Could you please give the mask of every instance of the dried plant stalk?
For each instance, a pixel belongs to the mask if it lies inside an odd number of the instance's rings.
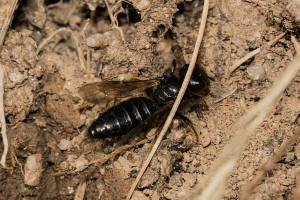
[[[4,97],[3,99],[4,93],[4,70],[5,70],[3,66],[0,66],[0,111],[1,129],[1,133],[4,146],[4,150],[2,155],[1,158],[0,164],[4,167],[6,167],[6,159],[8,151],[8,141],[6,131],[6,124],[4,110]],[[12,0],[6,17],[0,31],[0,50],[1,52],[2,48],[4,42],[5,36],[11,23],[13,16],[18,4],[18,0]]]
[[[227,78],[241,65],[248,60],[253,57],[257,54],[260,53],[261,49],[262,48],[258,48],[250,52],[243,57],[236,61],[229,69],[227,74]],[[287,32],[283,32],[274,39],[268,42],[266,46],[269,47],[270,47],[276,44],[286,33]]]
[[[4,93],[4,71],[3,66],[0,66],[0,113],[1,129],[1,133],[4,146],[4,150],[2,155],[1,158],[0,164],[4,167],[6,167],[6,159],[8,151],[8,148],[9,146],[6,131],[6,123],[4,111],[4,97],[3,99]]]
[[[11,23],[13,16],[14,13],[16,9],[18,4],[18,0],[12,0],[11,3],[11,4],[7,13],[7,15],[1,28],[0,35],[0,50],[2,49],[3,41],[4,43],[5,36]]]
[[[261,124],[268,112],[270,107],[274,104],[284,90],[292,80],[297,74],[300,69],[300,56],[296,56],[294,60],[287,68],[282,74],[276,82],[275,82],[267,96],[246,114],[233,126],[236,134],[225,147],[223,151],[219,157],[214,163],[210,169],[206,177],[186,198],[186,199],[197,200],[208,199],[213,200],[219,199],[223,193],[225,186],[226,181],[232,171],[235,164],[246,145],[250,137],[256,128]]]
[[[179,92],[177,97],[170,112],[156,141],[151,151],[148,156],[139,173],[128,194],[126,200],[130,200],[131,197],[138,183],[153,157],[160,144],[170,125],[173,119],[181,101],[188,85],[191,76],[195,65],[198,54],[199,49],[201,44],[204,33],[208,12],[209,4],[209,0],[205,0],[202,14],[200,26],[193,54],[191,60],[190,64]]]
[[[294,135],[288,141],[283,143],[280,147],[279,151],[269,160],[262,166],[253,180],[241,194],[240,197],[241,200],[247,200],[250,196],[255,188],[259,185],[264,178],[265,178],[266,173],[273,169],[274,165],[279,161],[280,161],[285,154],[289,151],[298,140],[300,135],[300,128],[299,126],[296,130]]]

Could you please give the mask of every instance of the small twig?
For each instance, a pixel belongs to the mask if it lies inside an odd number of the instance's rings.
[[[115,21],[115,19],[113,15],[110,7],[107,1],[108,0],[104,0],[105,3],[107,8],[110,19],[113,26],[113,28],[117,29],[120,33],[122,40],[125,41],[124,33],[123,32],[121,28],[119,27],[118,26]]]
[[[267,43],[267,46],[270,47],[274,46],[287,32],[286,31],[282,33],[276,37],[272,40]]]
[[[85,180],[84,182],[80,183],[77,188],[75,193],[74,200],[83,200],[84,198],[86,188],[87,184]]]
[[[86,32],[90,24],[90,19],[87,19],[81,31],[80,30],[80,34],[84,37],[86,37]]]
[[[233,88],[235,89],[232,89],[232,90],[228,92],[220,98],[214,101],[214,103],[218,103],[222,101],[233,94],[237,89],[238,88],[237,85]]]
[[[11,4],[7,13],[7,15],[3,24],[1,28],[0,35],[0,51],[1,51],[3,43],[4,42],[5,36],[11,23],[13,16],[14,13],[16,9],[18,4],[18,0],[10,0]]]
[[[241,65],[248,60],[253,57],[260,52],[262,48],[260,48],[262,47],[258,48],[245,55],[245,56],[236,61],[229,69],[227,74],[227,78]],[[284,32],[277,36],[274,40],[270,41],[267,43],[267,47],[270,47],[277,43],[286,33],[287,32]]]
[[[276,154],[262,166],[253,180],[241,194],[240,197],[241,200],[247,200],[252,193],[255,188],[259,185],[264,178],[267,173],[272,170],[275,164],[282,159],[282,158],[292,147],[298,140],[300,135],[300,128],[298,127],[295,132],[295,133],[287,142],[283,143],[279,149],[278,153]]]
[[[298,55],[300,55],[300,45],[296,38],[294,38],[296,37],[292,35],[291,38],[291,40],[294,46],[295,50]]]
[[[50,36],[43,40],[38,47],[36,51],[37,56],[38,55],[40,51],[44,48],[46,44],[50,42],[54,36],[62,32],[65,32],[70,33],[72,38],[75,42],[76,47],[80,63],[80,65],[83,71],[85,71],[86,67],[85,68],[85,63],[82,49],[80,47],[80,43],[77,36],[75,36],[75,33],[71,30],[68,28],[67,28],[64,27],[57,30],[50,34]]]
[[[209,4],[209,0],[205,0],[202,14],[200,26],[193,54],[191,60],[190,64],[179,92],[177,97],[164,125],[151,151],[141,169],[128,194],[126,200],[130,200],[131,197],[136,187],[145,171],[153,157],[161,142],[169,127],[182,99],[187,87],[194,68],[200,47],[204,33],[208,12]]]
[[[137,146],[147,143],[151,141],[152,140],[150,139],[155,137],[156,136],[152,136],[151,138],[147,139],[142,140],[134,144],[131,144],[125,145],[119,148],[110,154],[105,156],[100,159],[96,159],[91,161],[88,165],[94,164],[100,162],[102,164],[106,163],[107,161],[112,159],[126,151],[128,151],[130,149],[135,147],[136,146]]]
[[[233,71],[234,71],[241,65],[249,59],[253,57],[261,51],[261,48],[257,48],[259,49],[256,49],[247,54],[243,57],[237,61],[229,68],[229,71],[227,77],[229,77]]]
[[[37,56],[41,50],[42,49],[46,46],[45,45],[51,41],[53,37],[61,32],[67,32],[71,33],[70,29],[66,28],[60,28],[58,29],[52,33],[40,43],[36,51]]]
[[[17,157],[14,152],[15,151],[11,151],[11,155],[13,156],[13,159],[15,159],[16,163],[19,165],[21,173],[22,173],[22,174],[24,178],[25,174],[23,168],[22,163],[20,163]]]
[[[240,155],[255,129],[262,123],[270,108],[275,102],[284,90],[300,70],[300,56],[296,56],[294,60],[289,65],[279,78],[273,85],[266,97],[261,101],[237,122],[234,127],[235,135],[225,147],[223,151],[217,160],[213,164],[210,169],[207,175],[194,190],[186,199],[198,200],[203,199],[211,199],[209,200],[219,199],[224,191],[226,179],[228,178],[234,167]]]
[[[1,133],[4,146],[4,150],[2,155],[1,158],[0,164],[4,167],[6,167],[6,159],[8,151],[8,148],[9,146],[6,131],[6,123],[4,111],[4,71],[3,66],[0,66],[0,113],[1,129]]]
[[[72,33],[72,37],[75,42],[76,47],[78,55],[80,61],[80,65],[83,71],[86,71],[86,68],[84,56],[82,49],[80,46],[80,42],[77,36],[74,35],[74,33]]]

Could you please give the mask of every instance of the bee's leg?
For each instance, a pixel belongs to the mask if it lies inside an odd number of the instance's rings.
[[[193,134],[198,144],[200,140],[200,135],[195,129],[191,121],[186,117],[178,113],[175,116],[175,118],[182,122],[182,123],[185,127],[187,129]],[[153,135],[154,135],[154,137],[151,143],[150,149],[152,149],[152,147],[157,138],[157,136],[160,132],[165,121],[163,119],[160,124],[158,129],[157,129]]]
[[[198,96],[194,97],[192,98],[192,102],[191,109],[195,111],[198,118],[199,119],[203,118],[203,114],[202,113],[203,111],[207,111],[209,107],[208,106],[206,102],[203,98],[204,97]]]
[[[161,131],[168,113],[165,113],[161,119],[165,119],[164,120],[160,120],[160,122],[158,128],[156,129],[154,134],[149,137],[153,137],[151,142],[149,154],[156,140],[158,135]],[[158,118],[157,119],[158,121]]]
[[[200,135],[195,129],[191,121],[186,117],[178,113],[175,116],[175,118],[182,122],[186,129],[187,129],[191,132],[193,133],[193,134],[196,138],[197,143],[199,143],[200,139]]]
[[[139,77],[133,76],[128,76],[124,77],[124,80],[122,81],[145,81],[150,79],[148,79]]]
[[[159,130],[158,132],[159,129],[157,129],[151,141],[151,142],[148,154],[149,154],[153,147],[155,140],[156,142],[157,136],[159,134]]]

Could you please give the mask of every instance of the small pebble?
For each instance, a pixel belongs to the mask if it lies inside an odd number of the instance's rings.
[[[96,182],[96,187],[98,190],[99,191],[103,191],[105,187],[105,183],[103,179],[103,177],[99,177],[96,181],[95,184]]]
[[[154,191],[152,195],[152,200],[160,200],[160,196],[158,192],[156,191]]]
[[[128,177],[131,171],[133,166],[132,166],[131,162],[126,159],[122,156],[120,156],[118,160],[113,163],[115,169],[123,170],[127,176]]]
[[[295,153],[293,152],[288,152],[286,156],[285,161],[287,163],[293,161],[295,158]]]
[[[174,159],[171,154],[170,152],[167,152],[163,155],[162,156],[160,161],[161,163],[161,167],[160,165],[161,171],[160,169],[161,173],[161,176],[168,177],[169,177],[173,169]]]
[[[13,82],[21,82],[24,78],[23,74],[22,74],[18,72],[11,72],[13,73],[9,73],[8,78],[9,76],[9,79]]]
[[[74,188],[70,186],[67,187],[68,193],[69,194],[73,194],[74,192]]]
[[[140,10],[144,10],[150,7],[151,4],[149,0],[140,0],[136,5],[137,9]]]
[[[59,149],[62,150],[67,150],[71,148],[71,141],[64,139],[62,139],[58,145]]]
[[[156,182],[159,178],[160,176],[157,168],[148,168],[147,170],[141,179],[140,183],[138,187],[138,188],[143,189],[141,188],[146,188],[150,186]]]
[[[36,186],[39,184],[41,176],[43,171],[42,162],[42,155],[40,154],[35,154],[28,157],[27,157],[25,165],[25,174],[24,181],[26,185],[35,186]]]
[[[210,145],[211,143],[211,141],[208,130],[209,129],[203,128],[201,131],[200,143],[202,144],[202,148],[203,146],[204,148]]]
[[[76,171],[81,171],[85,169],[88,165],[89,162],[83,157],[85,156],[81,156],[77,159],[72,163],[71,162],[72,167],[74,167]]]
[[[107,40],[104,35],[105,34],[96,34],[89,36],[86,40],[86,42],[87,46],[92,47],[103,47],[107,45],[107,41],[106,43]]]
[[[119,34],[113,31],[109,31],[102,34],[99,33],[95,34],[92,35],[87,38],[86,41],[87,46],[96,48],[103,47],[101,48],[105,47],[109,45],[114,45],[112,44],[116,42],[116,40],[119,40]]]
[[[263,80],[265,77],[265,72],[262,66],[260,65],[253,64],[251,65],[247,68],[247,72],[249,76],[252,80]]]

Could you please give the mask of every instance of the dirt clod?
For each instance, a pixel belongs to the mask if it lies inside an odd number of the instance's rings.
[[[263,80],[265,77],[265,72],[262,66],[261,65],[254,64],[250,65],[247,69],[247,72],[249,76],[252,80]]]
[[[143,194],[144,193],[140,191],[136,191],[133,193],[132,200],[149,200],[149,198],[148,198]]]
[[[62,139],[58,145],[59,149],[62,150],[67,150],[71,148],[71,141],[64,139]]]

